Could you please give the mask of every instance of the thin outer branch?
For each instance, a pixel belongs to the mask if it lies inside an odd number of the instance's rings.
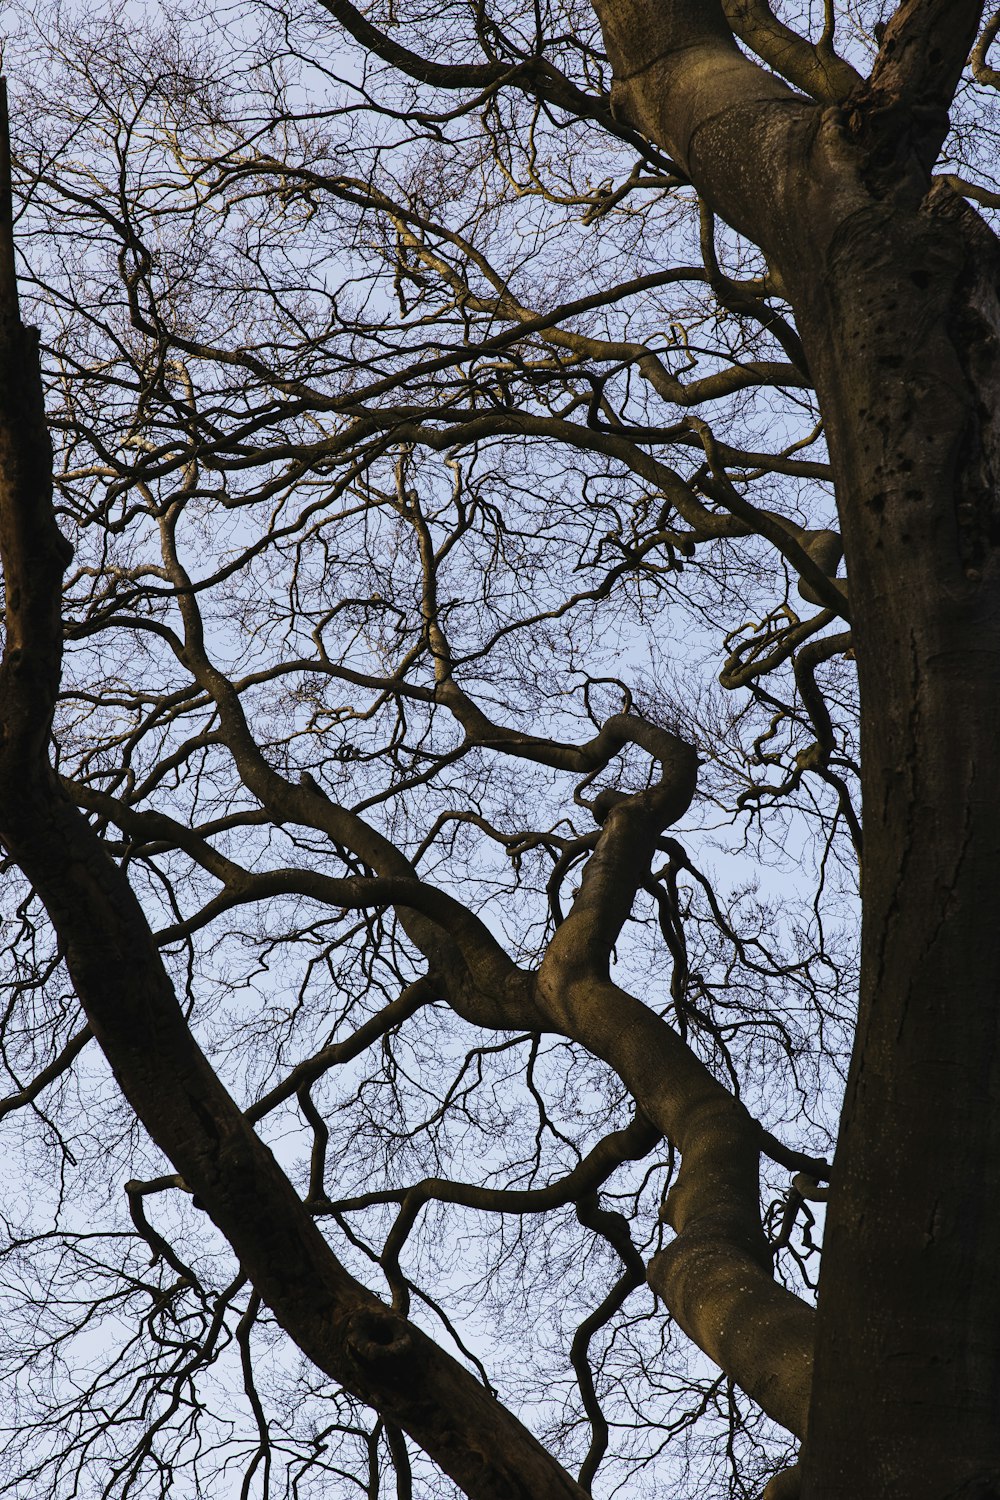
[[[189,1029],[135,894],[91,827],[62,791],[48,760],[49,729],[59,682],[61,635],[60,586],[68,551],[55,526],[51,503],[51,464],[35,345],[20,324],[10,249],[10,182],[0,185],[0,546],[6,584],[7,633],[0,675],[0,837],[44,903],[65,951],[67,967],[93,1030],[137,1116],[211,1215],[280,1322],[309,1359],[408,1431],[470,1496],[485,1499],[581,1496],[580,1487],[509,1412],[502,1408],[467,1371],[416,1328],[394,1315],[342,1267],[270,1151],[257,1137],[205,1058]]]
[[[368,1047],[413,1015],[436,997],[436,989],[426,980],[418,980],[406,988],[400,995],[362,1025],[346,1040],[328,1045],[296,1065],[282,1081],[273,1087],[258,1101],[244,1112],[248,1121],[254,1123],[263,1118],[281,1103],[315,1081],[331,1068],[352,1060]]]
[[[583,1225],[602,1235],[617,1252],[624,1264],[624,1271],[599,1305],[578,1327],[573,1339],[570,1354],[584,1406],[591,1424],[592,1440],[578,1476],[580,1485],[590,1490],[607,1447],[609,1432],[608,1425],[598,1399],[588,1358],[590,1341],[599,1330],[606,1325],[627,1299],[645,1280],[645,1266],[630,1237],[627,1222],[621,1215],[601,1208],[597,1194],[593,1193],[577,1202],[577,1216]]]
[[[394,1290],[394,1305],[406,1313],[408,1300],[399,1263],[399,1256],[422,1207],[429,1201],[452,1202],[485,1211],[509,1213],[520,1215],[541,1212],[592,1196],[617,1167],[627,1160],[638,1160],[650,1152],[661,1138],[661,1133],[639,1112],[630,1125],[601,1139],[568,1174],[543,1188],[525,1189],[494,1189],[436,1179],[426,1179],[406,1191],[399,1214],[385,1241],[381,1263]],[[375,1194],[371,1196],[377,1201],[398,1195]],[[644,1278],[645,1271],[640,1260],[638,1285]],[[361,1206],[358,1199],[338,1207]]]
[[[33,1080],[16,1093],[0,1099],[0,1119],[12,1112],[29,1104],[51,1083],[66,1072],[92,1037],[89,1025],[83,1025],[67,1042],[58,1055],[37,1074]]]

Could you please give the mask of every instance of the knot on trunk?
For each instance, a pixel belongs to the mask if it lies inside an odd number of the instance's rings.
[[[364,1308],[353,1312],[348,1319],[345,1342],[356,1363],[363,1367],[384,1366],[411,1354],[414,1347],[412,1332],[404,1320],[388,1309]]]

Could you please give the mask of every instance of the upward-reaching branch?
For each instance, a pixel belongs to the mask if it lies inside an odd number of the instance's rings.
[[[777,18],[767,0],[724,0],[725,14],[736,35],[772,69],[808,96],[829,104],[840,103],[862,80],[852,65],[836,54],[826,28],[818,43],[811,42]]]
[[[902,0],[886,27],[870,79],[872,90],[886,93],[895,105],[906,107],[918,106],[947,111],[975,40],[984,9],[982,0]]]
[[[0,131],[0,379],[0,550],[6,587],[7,633],[0,673],[0,838],[46,906],[87,1019],[135,1113],[215,1222],[282,1325],[314,1363],[403,1427],[472,1498],[531,1500],[541,1494],[576,1500],[583,1493],[556,1461],[465,1369],[365,1289],[339,1263],[288,1179],[219,1080],[189,1029],[136,896],[96,835],[67,797],[48,763],[48,736],[58,683],[61,638],[60,581],[68,553],[52,514],[49,450],[41,396],[36,340],[20,324],[14,271],[6,129]]]

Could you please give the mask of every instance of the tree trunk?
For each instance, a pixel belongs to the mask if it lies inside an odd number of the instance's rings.
[[[802,1489],[804,1497],[986,1497],[1000,1494],[1000,1280],[996,1273],[1000,1202],[988,1176],[1000,1154],[1000,929],[994,910],[1000,851],[1000,570],[994,549],[1000,537],[1000,357],[997,243],[970,211],[939,186],[915,209],[880,202],[840,222],[818,267],[794,296],[826,419],[845,542],[861,695],[865,841],[862,989],[858,1028],[831,1193],[820,1290],[815,1375]]]
[[[618,112],[674,153],[711,207],[762,248],[784,279],[824,414],[844,539],[861,698],[865,846],[862,987],[858,1028],[829,1205],[817,1325],[813,1387],[801,1482],[802,1500],[939,1500],[1000,1495],[1000,1278],[996,1273],[1000,1201],[987,1176],[1000,1157],[1000,926],[993,908],[1000,855],[1000,502],[1000,314],[997,240],[975,214],[929,176],[947,125],[947,109],[980,20],[980,4],[911,0],[895,13],[871,77],[830,109],[798,96],[736,49],[719,4],[682,0],[655,9],[641,0],[596,0],[616,78]]]

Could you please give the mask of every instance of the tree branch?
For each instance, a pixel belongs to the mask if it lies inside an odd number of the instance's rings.
[[[650,154],[648,144],[625,127],[605,98],[582,91],[543,57],[528,57],[516,63],[444,64],[420,56],[377,29],[347,0],[319,0],[324,9],[369,52],[382,59],[395,69],[423,84],[445,90],[474,90],[487,95],[505,86],[512,86],[573,116],[597,121],[611,134],[629,142],[644,155]],[[675,164],[654,153],[658,165],[676,171]]]
[[[850,64],[836,54],[828,43],[813,44],[779,20],[766,0],[723,0],[725,14],[734,32],[767,66],[814,99],[827,104],[838,104],[862,81],[861,76]]]
[[[887,26],[870,78],[872,92],[884,93],[902,107],[933,106],[946,111],[975,41],[983,10],[982,0],[902,0]]]
[[[59,679],[61,573],[67,557],[50,508],[50,456],[41,401],[36,346],[20,323],[13,274],[9,179],[0,188],[0,549],[6,583],[7,636],[0,671],[0,837],[41,898],[64,947],[68,969],[95,1036],[138,1117],[217,1224],[281,1324],[312,1362],[408,1431],[468,1495],[486,1500],[582,1495],[580,1488],[528,1432],[467,1371],[412,1325],[392,1313],[343,1269],[270,1152],[254,1132],[193,1040],[135,895],[89,825],[65,796],[49,765],[47,739]]]

